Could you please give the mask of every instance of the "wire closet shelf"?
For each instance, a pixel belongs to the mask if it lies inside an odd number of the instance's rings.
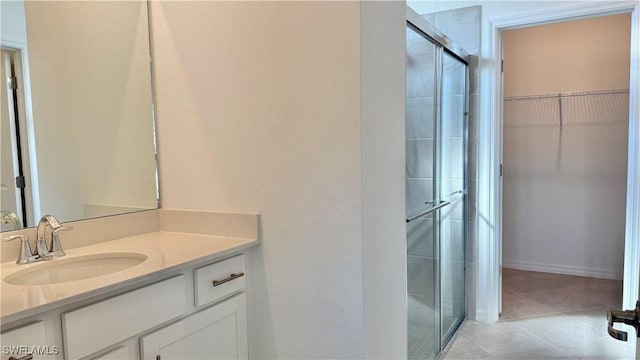
[[[624,89],[555,93],[536,95],[504,97],[504,127],[533,126],[557,126],[561,129],[566,126],[577,125],[596,125],[628,123],[629,105],[629,89]]]

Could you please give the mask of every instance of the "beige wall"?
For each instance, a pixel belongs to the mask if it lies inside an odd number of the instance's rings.
[[[504,48],[504,96],[516,96],[565,92],[616,89],[628,89],[630,49],[630,14],[615,15],[506,31],[503,34]]]
[[[363,358],[363,250],[361,200],[360,4],[356,2],[151,2],[153,51],[156,84],[161,196],[163,207],[257,213],[261,215],[262,246],[250,254],[249,273],[252,277],[249,298],[250,355],[256,358]]]

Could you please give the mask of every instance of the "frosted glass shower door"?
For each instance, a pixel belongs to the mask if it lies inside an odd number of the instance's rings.
[[[440,280],[441,297],[440,302],[442,343],[446,343],[454,333],[463,320],[465,315],[464,276],[465,265],[464,261],[465,199],[466,129],[465,125],[466,113],[466,65],[448,53],[443,52],[442,64],[440,108],[441,130],[440,135],[441,147],[440,198],[451,203],[439,212],[440,246],[440,259],[441,263]]]
[[[436,359],[445,348],[465,317],[465,183],[466,153],[467,63],[442,45],[439,41],[408,21],[407,29],[405,142],[406,146],[406,180],[408,315],[408,359]]]
[[[407,31],[406,95],[405,143],[406,147],[406,213],[409,218],[418,217],[407,223],[408,271],[408,351],[409,359],[434,359],[440,351],[440,320],[438,310],[438,263],[436,245],[437,234],[434,225],[433,213],[421,216],[420,214],[434,206],[436,160],[435,162],[437,104],[436,69],[436,45],[408,26]]]

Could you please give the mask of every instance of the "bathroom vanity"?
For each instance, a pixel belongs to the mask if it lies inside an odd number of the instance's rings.
[[[1,359],[101,359],[128,359],[247,358],[246,279],[251,276],[244,267],[247,248],[258,245],[258,216],[252,215],[159,209],[156,141],[152,92],[149,11],[146,1],[127,2],[1,1],[2,25],[2,70],[10,63],[12,71],[2,76],[11,79],[11,98],[3,91],[3,105],[18,105],[2,117],[2,154],[17,154],[2,160],[0,223],[1,237],[21,241],[1,242]],[[58,257],[48,260],[43,239],[45,219],[64,249],[64,253],[51,244],[47,250]],[[58,221],[44,214],[52,213],[71,230],[57,236]],[[50,91],[64,83],[66,91]],[[35,245],[37,257],[28,248]]]
[[[66,256],[23,266],[10,261],[2,262],[2,359],[21,358],[31,353],[35,359],[244,359],[248,358],[247,339],[246,280],[249,275],[245,267],[245,251],[257,243],[257,216],[253,215],[194,212],[158,209],[147,213],[158,215],[158,230],[67,249]]]

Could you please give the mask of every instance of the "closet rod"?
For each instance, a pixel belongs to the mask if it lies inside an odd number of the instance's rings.
[[[629,92],[629,89],[616,89],[612,90],[606,90],[590,91],[574,92],[554,93],[538,95],[522,96],[504,97],[504,101],[521,100],[528,100],[541,99],[572,97],[582,96],[603,95],[623,94]]]

